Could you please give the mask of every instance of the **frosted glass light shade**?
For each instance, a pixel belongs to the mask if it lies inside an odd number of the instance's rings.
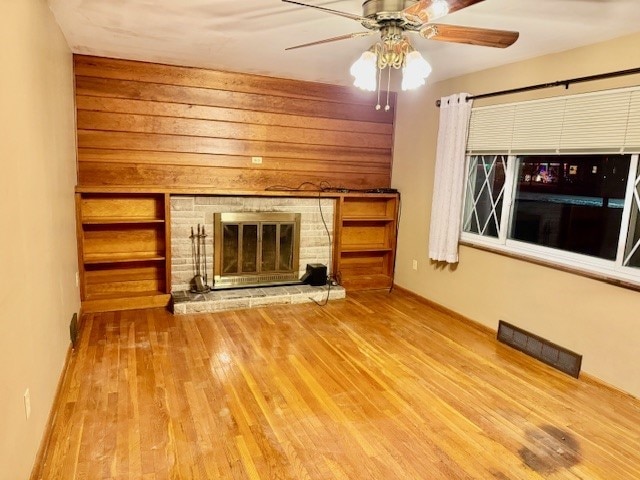
[[[447,1],[443,0],[435,0],[426,10],[428,17],[428,21],[431,22],[434,20],[444,16],[448,14],[449,10],[449,6]]]
[[[402,70],[403,74],[402,82],[401,86],[402,90],[409,90],[414,89],[425,84],[425,80],[431,73],[432,69],[429,63],[424,59],[420,53],[416,51],[413,51],[406,55],[405,65]]]
[[[358,88],[369,91],[375,91],[377,86],[376,74],[377,72],[377,58],[376,54],[370,51],[365,51],[355,63],[351,66],[350,71],[351,75],[355,77],[354,84]]]

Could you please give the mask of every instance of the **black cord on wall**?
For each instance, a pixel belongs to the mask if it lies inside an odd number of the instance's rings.
[[[332,248],[331,235],[323,213],[321,191],[318,191],[318,205],[320,214],[327,236],[328,245],[329,249],[329,261],[332,257]],[[323,303],[318,302],[313,297],[309,297],[316,305],[320,306],[324,306],[329,302],[332,281],[329,275],[327,279],[328,285],[326,297]]]
[[[327,182],[323,181],[318,184],[311,182],[303,182],[296,187],[294,187],[279,185],[270,186],[265,189],[268,191],[300,191],[303,187],[308,185],[314,187],[318,192],[318,205],[319,211],[325,230],[327,237],[329,252],[329,260],[332,256],[332,251],[331,234],[325,219],[322,207],[322,192],[330,191],[333,187]],[[328,285],[326,297],[324,301],[320,302],[311,297],[307,297],[317,305],[322,307],[327,304],[329,300],[332,283],[330,276],[328,276],[327,281]]]

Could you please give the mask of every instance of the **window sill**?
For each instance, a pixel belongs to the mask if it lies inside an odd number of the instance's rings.
[[[501,245],[491,245],[481,244],[473,241],[461,239],[458,244],[480,250],[501,255],[510,258],[523,261],[588,278],[600,281],[615,286],[636,291],[640,291],[640,283],[636,283],[630,280],[619,278],[577,267],[560,264],[555,262],[542,259],[535,256],[519,252],[515,252],[506,248]]]

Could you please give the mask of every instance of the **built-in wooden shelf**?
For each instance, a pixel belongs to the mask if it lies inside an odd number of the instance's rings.
[[[86,217],[81,220],[84,225],[116,225],[121,224],[125,225],[132,224],[164,224],[166,220],[150,217],[94,217],[86,218]]]
[[[77,223],[81,280],[81,295],[84,312],[165,306],[169,300],[170,253],[168,193],[156,193],[88,191],[76,193]]]
[[[343,223],[366,223],[373,222],[373,223],[377,222],[381,223],[394,222],[396,218],[392,217],[343,217],[342,219]]]
[[[163,254],[159,253],[135,252],[120,252],[116,253],[94,254],[84,256],[84,264],[97,264],[120,263],[145,262],[154,261],[163,261],[167,258]]]
[[[397,194],[373,195],[366,196],[345,194],[338,199],[336,219],[336,248],[334,269],[340,282],[348,290],[361,290],[390,288],[393,283],[393,276],[396,242],[397,213],[399,200]]]
[[[165,292],[155,290],[150,291],[130,292],[119,292],[99,293],[91,294],[87,295],[87,300],[96,300],[119,299],[141,297],[148,297],[152,296],[165,295]]]
[[[166,307],[171,299],[171,294],[158,294],[154,292],[140,292],[139,295],[132,295],[122,294],[110,296],[106,295],[100,298],[92,298],[83,300],[82,307],[84,313],[90,313],[119,310],[126,310],[147,308]]]
[[[385,252],[389,252],[393,251],[393,247],[385,247],[365,245],[363,246],[358,245],[356,246],[344,246],[341,250],[341,254],[358,253],[366,253]]]
[[[383,289],[391,288],[393,284],[393,276],[384,273],[379,274],[373,274],[369,275],[363,274],[356,276],[352,276],[342,279],[342,283],[346,290],[360,290]]]

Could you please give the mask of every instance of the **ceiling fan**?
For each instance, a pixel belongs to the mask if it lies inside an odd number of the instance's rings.
[[[379,32],[382,41],[370,48],[352,67],[351,72],[356,78],[355,85],[367,90],[375,90],[376,81],[374,76],[387,67],[403,68],[403,89],[414,88],[424,83],[424,79],[430,73],[431,68],[421,55],[413,49],[404,33],[417,33],[424,39],[500,48],[505,48],[513,44],[518,38],[519,32],[434,23],[434,21],[447,15],[485,0],[365,0],[362,5],[363,15],[358,15],[291,0],[282,0],[283,2],[312,8],[328,13],[357,21],[368,30],[289,47],[286,51],[353,38],[365,37]],[[406,80],[408,73],[411,78]]]
[[[290,47],[285,50],[290,50],[342,40],[367,36],[379,31],[383,35],[391,28],[397,28],[402,31],[416,32],[425,39],[492,47],[503,48],[510,46],[518,39],[519,32],[432,23],[433,21],[446,15],[478,3],[485,0],[367,0],[362,4],[363,12],[362,16],[292,0],[281,0],[284,2],[312,8],[360,22],[362,26],[371,31],[353,33]]]

